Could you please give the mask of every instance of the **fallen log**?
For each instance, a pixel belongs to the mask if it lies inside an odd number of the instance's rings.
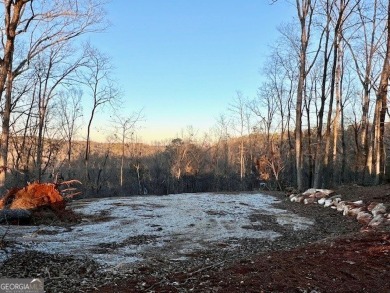
[[[23,209],[3,209],[1,210],[0,211],[0,223],[2,224],[6,223],[15,222],[15,221],[20,222],[29,221],[32,215],[31,211],[30,211]]]

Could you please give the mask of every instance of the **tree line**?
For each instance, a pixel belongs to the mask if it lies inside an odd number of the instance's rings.
[[[270,56],[264,72],[266,79],[261,88],[262,98],[269,109],[264,118],[269,124],[275,116],[273,126],[280,129],[281,140],[284,140],[284,130],[290,131],[290,124],[294,127],[294,142],[289,144],[294,154],[296,184],[299,190],[309,187],[329,186],[352,181],[367,184],[378,184],[386,181],[386,127],[388,82],[390,73],[389,62],[389,22],[390,10],[388,1],[332,0],[298,0],[294,3],[297,14],[295,22],[284,24],[279,29],[280,37]],[[354,170],[354,175],[352,179],[349,170]]]
[[[81,44],[80,40],[85,35],[103,30],[106,25],[103,2],[89,0],[61,1],[16,0],[3,2],[1,33],[2,42],[0,60],[0,102],[2,125],[0,145],[0,186],[8,187],[34,180],[80,179],[86,194],[162,194],[182,192],[250,190],[257,188],[282,189],[290,185],[302,190],[308,187],[329,187],[345,183],[378,184],[387,181],[387,151],[389,136],[386,120],[388,113],[387,106],[390,48],[390,4],[383,0],[364,1],[358,0],[297,0],[293,3],[274,1],[273,5],[295,5],[296,17],[278,27],[278,36],[261,70],[257,97],[247,97],[239,91],[209,133],[200,134],[190,127],[184,130],[180,136],[169,141],[144,144],[137,140],[137,126],[143,119],[142,111],[113,115],[110,122],[112,130],[107,143],[99,144],[92,141],[91,132],[96,113],[104,107],[119,107],[122,93],[112,77],[113,70],[109,57],[88,43]],[[85,122],[85,142],[74,139],[81,130],[82,102],[87,100],[90,106],[83,118]]]
[[[88,100],[90,112],[87,116],[85,157],[84,161],[85,178],[89,178],[89,160],[92,123],[98,110],[108,104],[112,106],[120,100],[120,92],[112,77],[112,67],[109,57],[95,48],[88,41],[82,42],[86,35],[104,30],[107,26],[103,1],[87,0],[64,1],[58,0],[50,1],[28,0],[1,1],[1,17],[3,21],[1,25],[0,78],[1,135],[0,144],[0,187],[3,189],[13,184],[13,174],[24,174],[33,180],[43,181],[52,161],[52,157],[58,147],[54,141],[67,141],[67,158],[70,163],[74,137],[80,127],[80,119],[83,114],[82,100]]]

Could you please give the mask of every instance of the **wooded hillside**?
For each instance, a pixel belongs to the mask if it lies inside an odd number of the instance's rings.
[[[2,2],[2,20],[0,59],[0,102],[2,125],[0,145],[0,186],[5,188],[29,181],[49,181],[61,176],[66,179],[77,179],[83,182],[86,195],[113,194],[130,194],[244,190],[258,188],[282,189],[290,185],[302,190],[308,187],[330,187],[346,183],[377,184],[387,181],[389,134],[386,120],[388,116],[388,82],[390,74],[390,4],[384,0],[363,1],[359,0],[297,0],[293,4],[282,1],[274,1],[273,5],[295,5],[297,17],[279,26],[279,38],[271,47],[270,53],[262,68],[257,97],[247,98],[240,91],[211,131],[202,136],[190,127],[180,136],[163,143],[143,144],[136,140],[137,125],[144,119],[142,111],[120,115],[115,112],[120,106],[121,99],[120,86],[115,83],[109,57],[89,44],[80,45],[79,36],[105,30],[104,2],[88,0],[43,2],[38,0],[20,0]],[[112,125],[107,144],[97,144],[92,141],[91,133],[97,111],[110,108],[114,110],[107,123]],[[91,105],[88,115],[82,114],[82,101]],[[76,137],[85,137],[85,142],[76,141]]]

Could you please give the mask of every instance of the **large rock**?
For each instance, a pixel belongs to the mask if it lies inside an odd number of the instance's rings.
[[[334,195],[335,192],[333,190],[325,189],[317,189],[311,188],[302,193],[302,195],[306,197],[321,198],[326,198],[332,195]]]
[[[377,204],[371,209],[371,213],[372,213],[374,217],[378,215],[382,214],[382,215],[386,213],[386,207],[383,203],[379,203]]]

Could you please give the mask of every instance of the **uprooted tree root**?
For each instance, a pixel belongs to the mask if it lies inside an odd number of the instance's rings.
[[[30,222],[32,218],[36,222],[40,222],[39,219],[50,219],[54,221],[56,219],[66,219],[66,217],[74,218],[74,216],[69,214],[69,211],[65,209],[66,205],[66,200],[78,194],[77,189],[71,187],[72,184],[81,182],[75,180],[71,180],[59,184],[34,182],[22,188],[11,188],[0,201],[0,222],[13,223]]]

